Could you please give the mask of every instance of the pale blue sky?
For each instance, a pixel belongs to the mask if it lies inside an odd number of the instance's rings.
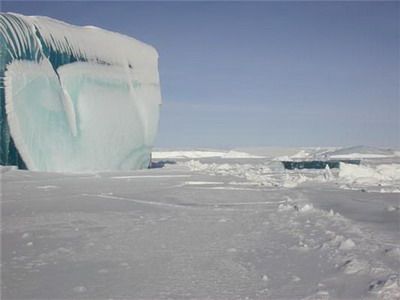
[[[168,147],[302,146],[354,145],[359,144],[389,147],[400,146],[399,54],[400,32],[399,16],[400,7],[399,2],[180,2],[10,2],[2,1],[2,10],[32,15],[45,15],[79,25],[93,25],[133,36],[156,47],[160,55],[160,68],[163,102],[160,125],[156,146]]]

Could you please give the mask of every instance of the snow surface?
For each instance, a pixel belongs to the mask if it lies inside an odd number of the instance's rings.
[[[264,158],[232,158],[201,156],[195,151],[187,158],[179,158],[175,162],[162,160],[155,165],[164,167],[146,170],[86,174],[50,173],[23,171],[10,167],[1,167],[2,197],[2,299],[399,299],[400,242],[400,197],[394,190],[399,189],[400,157],[363,160],[360,166],[342,164],[340,170],[285,170],[275,158],[290,152],[297,153],[301,150],[276,152],[266,148],[256,153]],[[164,151],[164,158],[171,159],[171,155]]]

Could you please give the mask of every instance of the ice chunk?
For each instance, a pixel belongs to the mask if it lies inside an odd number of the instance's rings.
[[[346,239],[346,240],[341,242],[339,248],[341,250],[349,250],[355,247],[355,243],[350,239]]]
[[[16,164],[16,158],[22,158],[23,162],[29,169],[43,171],[66,171],[79,172],[105,170],[126,170],[148,167],[151,149],[156,135],[161,101],[158,70],[158,54],[152,47],[129,37],[94,27],[78,27],[45,17],[29,17],[13,14],[0,14],[0,76],[5,80],[0,82],[0,94],[1,106],[0,123],[1,129],[0,164]]]
[[[382,183],[388,183],[393,181],[400,180],[400,164],[382,164],[374,167],[370,166],[365,166],[361,165],[359,166],[341,163],[340,167],[339,178],[340,178],[348,182],[357,183],[371,184],[372,185]]]

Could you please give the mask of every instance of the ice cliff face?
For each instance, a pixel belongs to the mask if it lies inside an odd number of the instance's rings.
[[[14,14],[0,14],[0,164],[17,164],[21,167],[39,171],[80,172],[106,170],[127,170],[147,167],[150,157],[150,153],[157,130],[161,100],[158,69],[158,54],[154,48],[135,39],[119,34],[93,27],[78,27],[45,17],[30,17]]]

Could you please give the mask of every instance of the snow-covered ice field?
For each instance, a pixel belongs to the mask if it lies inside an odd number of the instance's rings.
[[[361,147],[345,149],[304,148],[300,149],[258,148],[229,151],[207,150],[157,151],[153,153],[154,169],[128,172],[81,174],[38,173],[1,167],[2,299],[282,299],[400,299],[400,156],[398,152]],[[361,159],[361,166],[342,164],[340,170],[303,170],[285,171],[278,160],[317,159]]]

